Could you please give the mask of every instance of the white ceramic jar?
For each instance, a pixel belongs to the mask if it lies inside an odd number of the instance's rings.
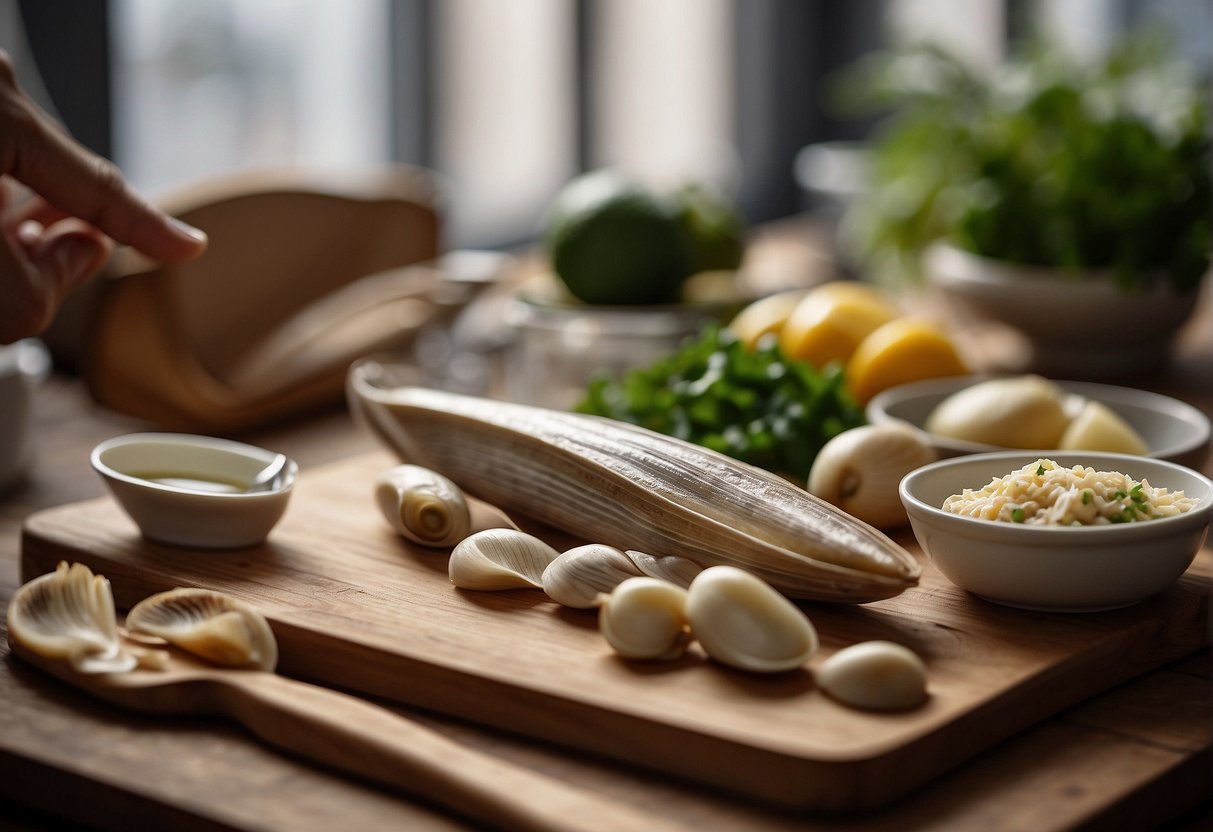
[[[25,474],[31,461],[32,451],[31,420],[34,392],[49,375],[51,364],[49,353],[43,344],[35,339],[26,339],[10,345],[0,346],[0,490],[13,485]]]

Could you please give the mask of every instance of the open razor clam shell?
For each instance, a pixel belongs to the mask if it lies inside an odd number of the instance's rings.
[[[222,593],[198,588],[179,588],[150,596],[133,607],[127,615],[126,624],[131,631],[154,635],[209,662],[222,666],[272,671],[276,666],[278,654],[276,641],[266,619],[250,605]]]
[[[130,671],[138,665],[138,659],[132,652],[124,649],[118,629],[112,592],[108,580],[91,572],[86,565],[61,562],[54,572],[37,577],[21,586],[13,596],[7,612],[8,639],[16,648],[46,659],[67,661],[74,670],[88,674]]]

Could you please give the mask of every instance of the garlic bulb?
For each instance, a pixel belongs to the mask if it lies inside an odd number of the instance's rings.
[[[110,584],[103,576],[94,575],[85,564],[60,562],[54,572],[40,576],[22,585],[13,596],[7,611],[8,640],[17,652],[27,652],[43,658],[67,661],[74,670],[83,673],[125,672],[136,668],[137,658],[121,643]]]
[[[732,566],[715,566],[704,570],[693,580],[687,593],[686,613],[692,633],[710,657],[722,663],[744,670],[760,672],[777,672],[795,669],[803,665],[818,648],[817,632],[806,616],[789,600],[756,576]]]
[[[688,588],[692,580],[704,569],[700,565],[686,558],[672,555],[656,556],[633,550],[627,550],[626,553],[642,574],[670,582],[684,588]]]
[[[542,586],[547,595],[561,605],[577,608],[591,608],[597,605],[599,594],[609,593],[627,578],[640,576],[642,572],[630,558],[618,549],[600,544],[589,544],[565,551],[547,566],[542,575]]]
[[[271,671],[275,668],[278,656],[276,640],[266,619],[252,606],[221,592],[194,588],[179,588],[150,596],[131,609],[125,624],[132,631],[154,635],[210,662],[224,666]]]
[[[456,545],[452,552],[448,565],[449,578],[457,587],[474,590],[500,590],[518,588],[543,588],[543,575],[548,565],[561,554],[537,537],[512,529],[487,529],[469,536]]]
[[[900,480],[911,471],[936,459],[936,454],[919,433],[908,425],[890,423],[862,426],[840,433],[824,445],[813,462],[807,485],[809,492],[831,503],[856,518],[880,529],[891,529],[907,523],[907,516],[899,495]]]
[[[852,707],[877,710],[891,710],[911,708],[921,704],[926,699],[926,669],[921,659],[905,646],[886,641],[868,641],[848,647],[836,653],[823,662],[815,675],[818,686],[833,698]]]
[[[690,639],[687,629],[686,605],[687,591],[670,583],[648,577],[643,576],[629,578],[621,583],[608,595],[603,595],[600,600],[599,629],[614,650],[625,658],[668,660],[682,656]]]
[[[377,479],[375,485],[375,498],[380,511],[391,526],[400,534],[413,542],[432,547],[451,547],[468,535],[471,525],[470,509],[462,492],[450,479],[422,466],[403,464],[385,471]]]

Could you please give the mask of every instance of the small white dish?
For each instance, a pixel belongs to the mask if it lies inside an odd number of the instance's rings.
[[[1078,381],[1054,381],[1071,396],[1100,401],[1125,420],[1145,441],[1149,449],[1148,456],[1195,468],[1202,467],[1210,442],[1210,421],[1200,410],[1179,400],[1151,392],[1125,387]],[[954,439],[926,432],[924,426],[933,410],[947,397],[961,390],[991,378],[987,376],[961,376],[934,379],[902,385],[883,391],[870,401],[865,412],[868,421],[875,424],[897,421],[905,422],[920,430],[941,458],[1010,449]]]
[[[297,474],[297,464],[288,460],[282,471],[269,486],[255,491],[248,490],[259,473],[279,456],[271,451],[234,441],[195,435],[164,433],[137,433],[114,438],[98,444],[91,454],[91,463],[120,504],[149,540],[186,547],[221,549],[248,547],[261,543],[284,514]]]
[[[937,461],[911,472],[902,480],[899,490],[916,538],[933,563],[954,584],[976,595],[1003,605],[1044,611],[1079,612],[1118,608],[1136,603],[1169,587],[1186,571],[1205,541],[1213,512],[1213,482],[1199,473],[1167,461],[1120,454],[1073,452],[1050,454],[1048,458],[1065,467],[1081,464],[1103,471],[1117,471],[1199,500],[1198,505],[1184,514],[1162,519],[1100,526],[1070,527],[1026,525],[971,518],[942,510],[943,500],[968,488],[977,489],[1039,458],[1033,451],[1016,451],[973,455]]]

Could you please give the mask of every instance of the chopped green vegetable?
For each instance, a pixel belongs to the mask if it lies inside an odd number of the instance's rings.
[[[1089,505],[1093,498],[1093,494],[1089,489],[1082,492],[1082,501],[1083,505]]]
[[[696,339],[647,368],[633,370],[618,379],[606,374],[593,378],[576,410],[628,422],[707,447],[768,470],[805,481],[816,455],[826,441],[845,430],[865,423],[862,410],[847,391],[841,366],[834,364],[819,371],[806,363],[785,359],[773,338],[750,350],[728,331],[710,326]]]
[[[1046,471],[1045,466],[1044,468],[1043,464],[1038,466],[1036,473],[1037,476],[1043,476]]]
[[[1021,508],[1016,508],[1012,510],[1011,517],[1013,522],[1018,523],[1023,523],[1025,520],[1025,511]]]

